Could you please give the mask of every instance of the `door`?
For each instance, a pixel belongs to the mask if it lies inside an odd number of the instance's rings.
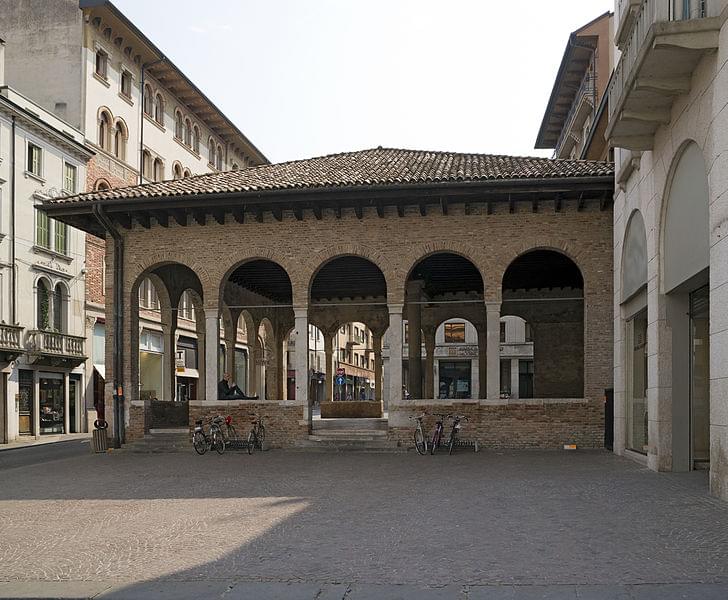
[[[71,374],[69,378],[69,433],[78,433],[77,423],[80,421],[80,417],[77,411],[81,404],[81,379],[80,375]]]
[[[19,431],[19,435],[32,435],[34,419],[33,417],[34,397],[34,382],[33,371],[25,370],[19,370],[18,381],[19,381],[18,402],[18,409]]]
[[[710,456],[710,379],[709,362],[710,358],[709,345],[709,289],[706,285],[690,294],[690,399],[691,451],[693,468],[700,468],[709,464]]]

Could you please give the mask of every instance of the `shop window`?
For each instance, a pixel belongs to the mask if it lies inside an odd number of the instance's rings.
[[[627,370],[626,374],[627,392],[626,396],[627,406],[626,414],[627,424],[627,448],[642,453],[647,453],[648,435],[647,384],[647,311],[643,311],[627,322]]]
[[[471,397],[471,361],[451,361],[453,362],[439,361],[439,399],[467,399]]]
[[[444,339],[445,343],[465,343],[465,323],[446,323],[444,327]]]
[[[64,386],[63,375],[52,373],[41,373],[39,379],[40,430],[40,434],[55,434],[64,433]]]
[[[519,398],[533,398],[534,394],[534,360],[519,360]]]

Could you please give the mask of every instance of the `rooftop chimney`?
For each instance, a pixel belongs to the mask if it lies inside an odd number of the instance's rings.
[[[0,87],[5,86],[5,41],[0,38]]]

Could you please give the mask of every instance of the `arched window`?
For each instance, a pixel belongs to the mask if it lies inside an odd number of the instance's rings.
[[[193,128],[192,141],[192,147],[195,153],[199,154],[200,148],[200,134],[199,129],[196,124]]]
[[[184,142],[189,148],[192,144],[192,129],[190,120],[186,118],[184,125]]]
[[[163,126],[164,124],[164,101],[160,93],[158,93],[155,98],[154,107],[154,118],[157,123]]]
[[[156,158],[153,164],[153,178],[155,182],[163,181],[164,177],[164,171],[162,159]]]
[[[223,155],[222,148],[219,144],[217,148],[216,164],[216,168],[221,171],[223,167]]]
[[[60,283],[55,286],[53,297],[53,327],[54,331],[65,332],[66,326],[66,317],[65,312],[66,304],[66,297],[65,290]]]
[[[102,110],[99,117],[98,136],[98,145],[103,149],[108,150],[110,145],[111,117],[109,113],[105,110]]]
[[[44,279],[40,279],[37,284],[37,316],[36,325],[38,330],[47,330],[50,326],[50,293],[48,285]]]
[[[188,169],[184,169],[183,174],[183,178],[191,177],[192,175],[191,171]]]
[[[212,137],[210,137],[208,141],[209,164],[213,166],[215,165],[215,143]]]
[[[239,167],[237,163],[232,163],[232,167],[230,168],[234,171],[236,171],[240,168]]]
[[[152,159],[151,154],[148,150],[144,150],[142,154],[142,175],[147,179],[151,179],[152,173]]]
[[[173,166],[173,177],[175,180],[180,179],[183,177],[183,171],[181,165],[177,162],[175,162]]]
[[[183,117],[180,111],[176,111],[175,116],[175,138],[181,141],[183,138]]]
[[[114,130],[114,155],[121,160],[125,160],[126,142],[128,136],[126,126],[122,120],[118,120]]]
[[[106,191],[111,189],[111,187],[109,183],[104,179],[100,179],[95,182],[94,189],[96,191]]]
[[[153,92],[150,85],[146,84],[144,87],[144,113],[149,116],[153,116],[154,104],[154,99]]]

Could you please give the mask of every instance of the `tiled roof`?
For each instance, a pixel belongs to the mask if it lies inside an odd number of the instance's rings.
[[[552,179],[584,177],[614,176],[614,164],[606,162],[443,152],[380,148],[328,155],[320,157],[254,167],[233,171],[200,175],[182,179],[89,193],[51,200],[51,204],[105,200],[125,200],[139,198],[167,198],[208,194],[251,193],[265,191],[399,185],[422,185],[444,183],[463,183],[493,180]]]

